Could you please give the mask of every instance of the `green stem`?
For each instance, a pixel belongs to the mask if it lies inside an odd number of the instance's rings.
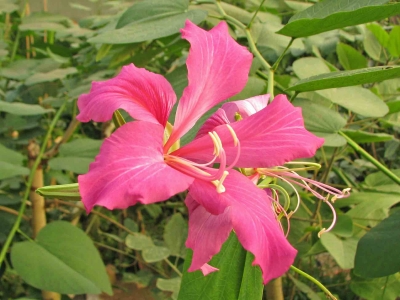
[[[246,26],[241,22],[235,18],[231,17],[232,16],[227,15],[225,11],[220,3],[220,1],[216,1],[214,2],[223,18],[233,24],[242,29],[246,29]]]
[[[247,26],[248,29],[250,29],[258,13],[265,1],[266,0],[262,0],[256,11],[254,13],[251,20]]]
[[[271,103],[274,98],[274,70],[272,68],[268,70],[268,83],[267,92],[270,96],[270,101]]]
[[[15,58],[19,43],[20,37],[20,31],[18,30],[16,35],[15,40],[13,44],[12,53],[11,52],[10,62],[12,62]]]
[[[291,38],[291,39],[287,46],[272,67],[273,70],[275,71],[278,67],[281,61],[288,50],[292,44],[295,39],[296,38]]]
[[[343,136],[347,141],[350,146],[357,152],[373,164],[381,171],[392,180],[399,185],[400,185],[400,178],[397,176],[390,170],[385,166],[382,164],[367,152],[354,141],[344,133],[340,131],[339,130],[339,134]]]
[[[41,162],[44,153],[49,139],[54,128],[58,120],[61,116],[62,112],[66,106],[67,102],[63,102],[65,103],[60,107],[50,125],[42,144],[39,154],[36,159],[31,169],[30,175],[29,175],[24,195],[18,214],[17,218],[9,234],[8,235],[3,247],[0,253],[0,267],[3,261],[15,235],[19,228],[25,210],[28,197],[32,187],[32,183],[35,175],[36,170]]]
[[[264,58],[258,50],[252,37],[249,29],[245,29],[246,38],[247,38],[251,52],[253,53],[253,55],[259,59],[263,67],[267,70],[271,69],[271,67],[270,65]]]
[[[181,278],[182,276],[182,274],[176,266],[167,259],[169,258],[165,258],[164,261],[178,274]]]
[[[320,282],[316,279],[310,275],[299,269],[293,266],[290,266],[290,269],[294,271],[300,275],[311,281],[319,287],[329,298],[333,300],[337,300],[337,298],[333,296],[333,294]]]

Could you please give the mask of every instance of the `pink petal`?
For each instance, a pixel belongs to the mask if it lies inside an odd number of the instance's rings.
[[[314,156],[317,149],[322,146],[324,140],[317,137],[305,129],[301,112],[301,108],[294,107],[283,94],[275,98],[274,101],[265,108],[241,121],[230,123],[240,142],[241,150],[240,158],[236,164],[237,167],[252,168],[256,168],[278,166],[295,159],[310,157]],[[212,157],[213,142],[209,136],[204,135],[172,153],[172,154],[194,160],[209,161]],[[220,125],[214,129],[220,137],[228,158],[228,165],[236,156],[238,148],[234,146],[232,136],[226,125]]]
[[[83,202],[88,212],[96,205],[104,206],[109,209],[123,209],[140,202],[146,204],[165,200],[178,193],[186,190],[194,179],[183,174],[164,163],[162,142],[164,130],[162,125],[139,121],[125,124],[114,132],[111,137],[105,140],[96,159],[90,166],[88,174],[78,176],[79,187]]]
[[[204,276],[205,276],[209,274],[219,270],[218,268],[213,267],[208,264],[204,264],[201,268],[201,270]]]
[[[98,122],[111,121],[114,111],[120,108],[126,111],[135,119],[160,124],[165,127],[167,121],[171,110],[176,101],[176,96],[169,82],[162,76],[148,71],[142,68],[138,68],[131,64],[123,67],[120,73],[114,78],[104,81],[92,83],[92,87],[89,93],[81,95],[78,100],[78,105],[80,113],[76,118],[82,122],[87,122],[91,120]]]
[[[232,170],[224,182],[226,190],[222,195],[217,193],[214,184],[195,180],[189,190],[187,204],[189,208],[189,237],[186,245],[194,251],[190,272],[198,269],[210,260],[213,255],[220,250],[222,244],[227,238],[232,227],[235,231],[243,247],[254,254],[255,258],[253,265],[259,265],[262,271],[264,283],[285,273],[293,262],[297,252],[286,239],[279,225],[272,207],[271,200],[265,191],[258,188],[248,179],[237,171]],[[221,215],[210,214],[201,206],[197,206],[192,202],[200,200],[209,202],[213,200],[208,198],[214,193],[215,205],[221,198],[229,205]],[[201,189],[192,189],[195,185],[200,185]]]
[[[269,93],[264,95],[260,95],[243,100],[228,102],[223,105],[221,109],[225,110],[227,116],[230,122],[236,122],[235,117],[236,113],[239,113],[243,119],[261,110],[267,106],[270,97]],[[281,95],[276,96],[280,97]]]
[[[208,32],[198,27],[189,21],[186,21],[185,28],[181,30],[183,38],[188,40],[191,46],[187,62],[189,85],[185,89],[182,97],[178,105],[174,128],[169,144],[173,143],[189,130],[204,113],[217,104],[240,92],[244,87],[248,78],[248,74],[252,60],[252,56],[248,50],[244,47],[239,45],[228,33],[228,25],[224,22],[220,22],[218,25]]]
[[[200,205],[188,194],[185,202],[189,209],[189,229],[188,238],[185,245],[193,250],[192,263],[188,270],[189,272],[201,269],[203,273],[211,270],[206,265],[211,259],[213,255],[217,254],[220,250],[222,245],[228,237],[232,229],[230,213],[230,208],[219,215],[214,215],[208,212],[204,207]]]

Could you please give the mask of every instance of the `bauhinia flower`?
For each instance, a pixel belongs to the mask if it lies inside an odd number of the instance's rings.
[[[187,21],[181,36],[190,42],[191,46],[187,60],[188,84],[178,104],[173,130],[167,121],[176,100],[172,87],[163,77],[132,65],[125,66],[115,78],[101,82],[94,82],[89,93],[81,96],[78,101],[80,112],[77,118],[83,122],[92,121],[101,122],[111,120],[115,110],[124,108],[135,120],[120,127],[103,143],[99,154],[91,165],[88,173],[78,177],[79,187],[83,202],[88,213],[96,204],[111,209],[123,209],[138,203],[148,204],[166,200],[178,193],[189,190],[185,202],[189,210],[189,233],[186,245],[193,250],[193,258],[189,271],[202,270],[205,275],[217,269],[207,264],[219,250],[233,229],[243,247],[255,255],[254,265],[258,265],[262,270],[264,283],[283,274],[293,262],[297,251],[286,240],[275,215],[270,196],[234,168],[268,168],[301,157],[311,157],[324,141],[309,133],[304,127],[300,110],[281,97],[265,108],[239,122],[228,123],[208,122],[202,127],[196,139],[175,151],[175,144],[199,119],[209,109],[241,91],[246,84],[252,56],[245,47],[240,46],[229,36],[227,24],[223,22],[208,32]],[[212,168],[218,162],[219,168]]]
[[[336,213],[334,208],[330,202],[334,203],[338,199],[345,198],[350,195],[350,187],[342,190],[306,177],[300,175],[295,171],[302,170],[314,170],[321,167],[317,164],[309,164],[306,162],[291,162],[287,165],[295,165],[295,168],[290,168],[286,166],[275,165],[274,167],[261,167],[245,170],[245,172],[256,184],[261,178],[270,177],[281,180],[291,186],[297,198],[297,204],[295,209],[286,216],[289,221],[291,215],[296,212],[300,204],[300,196],[293,184],[297,185],[311,193],[315,197],[325,202],[330,208],[333,214],[333,220],[330,226],[321,230],[318,235],[329,231],[334,227],[336,220]],[[207,128],[208,123],[214,126],[217,124],[230,124],[237,121],[245,119],[254,114],[266,108],[269,101],[269,95],[263,95],[243,100],[230,102],[226,103],[213,115],[208,119],[202,128]],[[286,100],[286,96],[282,95],[278,95],[273,101],[282,101],[282,98]],[[278,211],[286,213],[282,206],[277,202],[274,203],[278,206]],[[304,167],[298,165],[309,165]],[[205,134],[200,131],[199,134]],[[322,193],[326,194],[324,197]]]

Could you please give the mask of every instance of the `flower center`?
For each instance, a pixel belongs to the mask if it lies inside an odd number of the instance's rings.
[[[233,139],[233,143],[237,150],[236,156],[233,162],[227,166],[226,154],[219,136],[215,131],[208,133],[213,143],[213,157],[208,163],[197,163],[184,158],[168,154],[164,154],[164,160],[168,165],[185,174],[194,178],[210,182],[215,185],[217,192],[221,193],[225,192],[225,188],[223,184],[224,181],[229,174],[228,170],[234,167],[240,156],[240,143],[233,129],[230,125],[226,125]],[[212,166],[218,159],[219,163],[219,168],[213,168]]]

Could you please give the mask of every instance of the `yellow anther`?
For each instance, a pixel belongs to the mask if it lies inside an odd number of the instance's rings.
[[[322,237],[320,236],[326,232],[326,228],[322,228],[318,233],[319,234],[317,234],[320,239]]]
[[[214,148],[213,155],[219,156],[220,152],[220,151],[222,147],[218,146],[220,145],[215,135],[214,136],[214,132],[208,132],[208,133],[212,140],[214,145]],[[219,137],[218,138],[219,140]]]
[[[216,186],[216,189],[218,193],[222,193],[226,191],[225,186],[224,188],[223,183],[229,173],[228,171],[224,171],[223,174],[219,180],[210,181]]]
[[[218,193],[222,193],[225,192],[226,189],[225,188],[223,185],[223,183],[229,173],[228,171],[224,171],[222,177],[221,177],[217,186],[217,191]]]
[[[235,147],[237,146],[239,141],[235,132],[232,127],[228,124],[227,127],[230,132],[232,136],[234,141],[234,145]]]

